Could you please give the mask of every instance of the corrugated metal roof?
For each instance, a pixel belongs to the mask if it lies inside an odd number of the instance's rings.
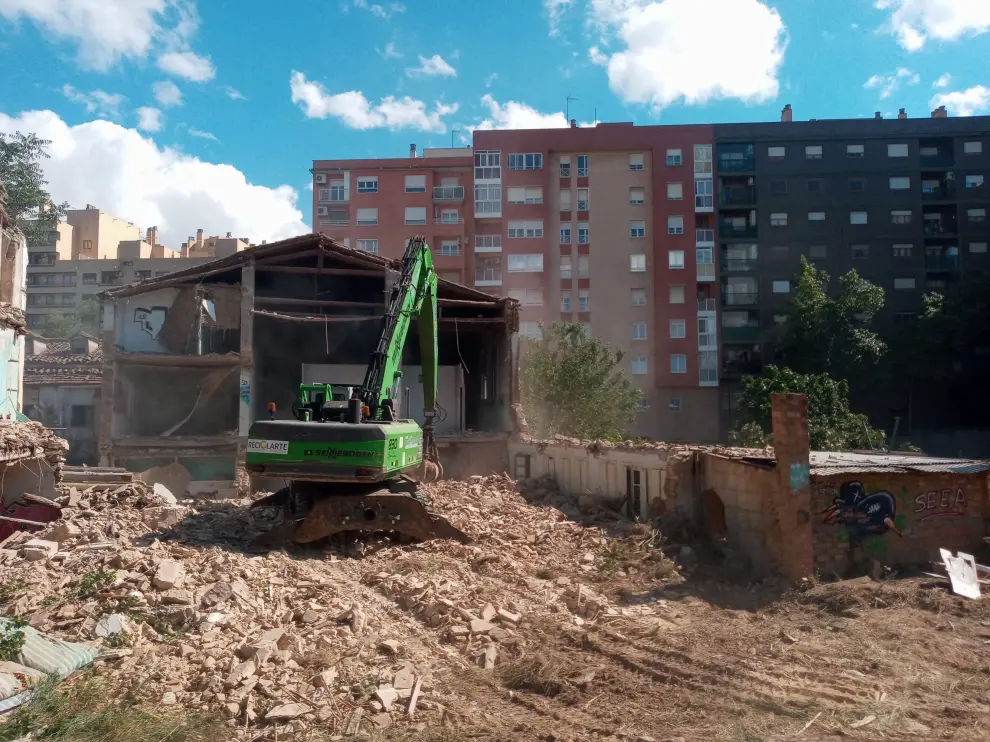
[[[817,475],[825,475],[849,473],[874,473],[879,472],[902,473],[935,473],[976,474],[990,471],[990,462],[977,460],[938,458],[900,454],[872,454],[844,452],[812,452],[810,456],[811,473]]]

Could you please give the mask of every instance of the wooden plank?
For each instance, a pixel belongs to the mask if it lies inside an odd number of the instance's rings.
[[[225,366],[240,365],[241,359],[239,354],[230,353],[222,355],[214,354],[200,356],[167,354],[137,353],[116,354],[115,361],[122,364],[150,366],[166,366],[170,367],[191,366],[201,367],[206,366]]]
[[[36,527],[44,527],[50,524],[46,523],[4,516],[0,516],[0,521]]]
[[[384,303],[334,300],[302,299],[296,298],[255,296],[255,305],[282,305],[350,308],[379,309],[384,309]]]
[[[332,276],[359,277],[371,277],[382,278],[384,270],[371,270],[296,266],[270,265],[259,263],[256,270],[260,272],[266,272],[292,274],[314,274]]]

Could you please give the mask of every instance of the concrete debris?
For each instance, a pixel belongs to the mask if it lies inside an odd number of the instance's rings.
[[[38,539],[32,539],[23,545],[22,556],[25,560],[32,562],[40,561],[54,557],[59,550],[59,543],[55,541],[50,541]]]
[[[168,590],[180,584],[184,576],[182,565],[177,562],[169,560],[165,560],[160,563],[152,580],[152,584],[157,588],[161,590]]]
[[[266,720],[273,721],[284,721],[294,719],[311,712],[310,708],[304,704],[300,703],[291,703],[277,706],[269,710],[265,716]]]

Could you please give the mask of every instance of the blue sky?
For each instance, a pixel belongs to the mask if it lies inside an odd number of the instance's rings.
[[[468,3],[445,0],[288,0],[0,0],[0,131],[33,130],[52,140],[52,158],[45,166],[54,197],[79,206],[90,202],[145,227],[156,223],[170,246],[198,229],[270,240],[307,230],[311,217],[308,167],[314,158],[404,156],[410,143],[430,147],[464,143],[474,128],[525,128],[564,125],[565,97],[574,97],[569,114],[581,122],[631,120],[639,124],[776,120],[784,103],[792,103],[796,119],[894,115],[900,106],[919,117],[943,102],[955,116],[990,112],[990,0],[503,0],[497,3]]]

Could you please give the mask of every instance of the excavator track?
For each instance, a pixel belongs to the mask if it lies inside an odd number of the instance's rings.
[[[253,503],[250,508],[279,507],[284,515],[283,523],[259,537],[253,545],[257,547],[274,546],[288,541],[300,544],[312,543],[343,533],[396,533],[418,541],[437,539],[452,539],[469,544],[470,537],[441,516],[431,513],[428,500],[416,487],[414,481],[403,478],[384,483],[293,482],[281,490]]]

